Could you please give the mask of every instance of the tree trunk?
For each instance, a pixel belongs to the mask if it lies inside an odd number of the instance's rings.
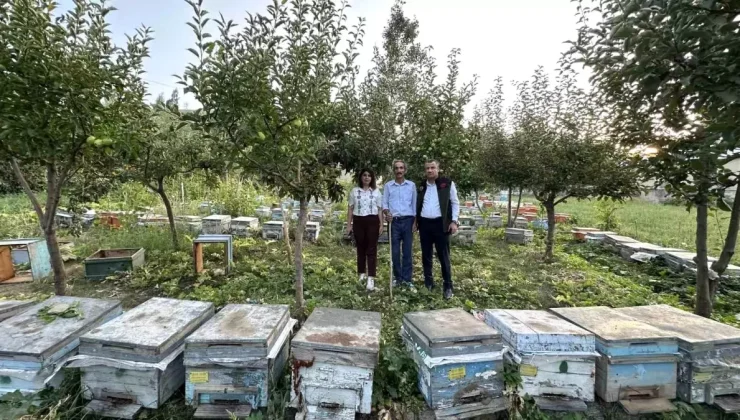
[[[522,199],[523,189],[521,188],[520,187],[519,191],[517,203],[515,212],[514,221],[515,221],[518,216],[518,212],[520,208]]]
[[[483,210],[480,205],[479,200],[479,194],[477,190],[474,191],[475,195],[475,203],[480,213],[483,214]]]
[[[158,182],[158,193],[162,200],[166,210],[169,223],[173,243],[173,247],[175,250],[179,249],[179,246],[175,221],[171,203],[165,191],[163,181],[161,178]]]
[[[514,226],[514,221],[515,217],[512,217],[512,189],[510,186],[508,189],[508,204],[507,211],[508,209],[507,226],[510,228]]]
[[[707,225],[708,213],[707,203],[697,205],[697,210],[696,221],[697,225],[696,234],[696,248],[697,254],[695,258],[695,262],[697,267],[696,280],[696,293],[695,314],[705,317],[710,317],[712,310],[712,302],[710,294],[709,274],[707,258],[707,233],[708,229]]]
[[[295,238],[294,261],[296,273],[295,274],[295,289],[296,305],[297,311],[301,317],[305,317],[304,283],[303,254],[303,237],[307,221],[307,200],[301,197],[300,201],[299,214],[299,218],[295,233]]]
[[[38,218],[41,229],[45,237],[50,257],[50,261],[54,275],[55,294],[62,296],[66,294],[66,273],[56,237],[55,224],[55,216],[61,193],[61,178],[52,164],[47,165],[47,200],[45,209],[42,208],[35,194],[31,189],[22,173],[19,163],[15,159],[11,159],[11,165],[16,176],[24,191],[31,201]]]
[[[718,275],[722,275],[726,269],[734,255],[737,241],[738,232],[740,228],[740,187],[739,185],[737,190],[736,190],[727,233],[722,251],[718,260],[713,263],[711,267]],[[714,298],[718,284],[718,281],[712,283],[711,296],[713,300]]]
[[[51,264],[54,275],[55,294],[63,297],[66,293],[66,273],[63,260],[57,240],[55,227],[52,225],[51,229],[44,231]]]
[[[548,228],[546,240],[545,259],[546,262],[552,262],[554,258],[554,246],[556,225],[555,222],[555,206],[553,201],[547,201],[542,203],[547,212]]]

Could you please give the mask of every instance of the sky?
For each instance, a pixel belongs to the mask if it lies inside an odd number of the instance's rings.
[[[528,78],[540,64],[553,73],[560,55],[568,48],[564,41],[574,39],[576,32],[576,3],[568,0],[408,0],[404,8],[406,15],[416,17],[420,24],[419,40],[423,45],[433,45],[440,78],[446,74],[446,58],[452,48],[461,48],[461,81],[468,81],[477,73],[479,80],[478,91],[472,103],[480,103],[491,88],[496,77],[501,76],[505,80],[507,100],[512,100],[514,93],[511,82]],[[189,95],[184,95],[173,74],[181,74],[193,56],[186,50],[194,45],[194,37],[186,22],[191,19],[192,9],[184,0],[112,0],[112,5],[119,9],[108,16],[114,40],[120,46],[125,44],[125,34],[133,34],[136,28],[145,25],[154,29],[154,39],[150,45],[150,57],[145,64],[145,79],[149,84],[150,102],[161,93],[168,97],[175,87],[181,92],[181,106],[197,107],[197,102]],[[363,73],[370,67],[373,47],[382,44],[382,32],[388,19],[394,0],[350,0],[349,23],[354,24],[360,15],[366,19],[364,45],[360,50],[359,64]],[[204,0],[204,8],[212,14],[221,13],[238,24],[242,22],[247,12],[264,13],[271,0]],[[60,0],[61,9],[69,8],[72,0]]]

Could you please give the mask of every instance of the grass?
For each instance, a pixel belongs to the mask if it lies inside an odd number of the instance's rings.
[[[567,224],[559,230],[555,264],[542,263],[544,232],[538,231],[531,246],[509,246],[504,242],[502,229],[480,231],[477,244],[469,247],[453,246],[451,254],[456,296],[450,301],[442,300],[441,292],[429,293],[422,286],[417,294],[397,290],[392,301],[388,293],[389,245],[379,246],[379,291],[368,295],[355,276],[354,249],[342,244],[340,226],[327,224],[318,243],[305,248],[306,299],[309,311],[318,306],[375,311],[382,314],[381,348],[379,365],[375,372],[374,401],[377,410],[416,411],[425,406],[417,390],[415,367],[402,348],[398,334],[403,313],[450,307],[461,307],[469,310],[495,308],[536,309],[563,306],[604,305],[614,307],[663,303],[687,309],[693,307],[694,279],[671,272],[661,265],[640,265],[629,263],[598,247],[571,242]],[[154,296],[210,301],[220,307],[228,303],[262,302],[293,304],[293,268],[282,243],[252,238],[237,239],[234,244],[235,266],[227,276],[212,270],[197,276],[193,272],[188,236],[181,234],[179,250],[173,249],[167,229],[135,227],[129,219],[119,231],[96,226],[74,240],[76,256],[83,258],[100,248],[142,247],[146,249],[146,265],[134,272],[95,282],[84,279],[79,271],[72,275],[70,285],[71,295],[120,299],[128,309]],[[46,396],[41,412],[47,414],[52,406],[59,405],[57,413],[48,419],[68,420],[84,418],[80,413],[81,401],[72,384]],[[726,323],[737,324],[734,314],[740,312],[740,283],[723,281],[713,317]],[[658,218],[659,211],[685,211],[680,208],[636,203],[627,203],[619,214],[623,219],[623,229],[628,229],[632,215],[643,212],[633,220],[649,220],[666,225],[675,222],[675,216]],[[21,285],[0,285],[0,298],[26,297],[45,298],[54,291],[50,280]],[[182,395],[177,395],[161,409],[147,414],[149,419],[191,419],[192,411],[184,403]],[[595,225],[598,221],[591,203],[574,201],[558,209],[575,214],[579,225]],[[672,417],[644,417],[669,419],[718,418],[717,413],[700,406],[682,408],[682,414]],[[279,388],[266,418],[277,419],[284,415],[287,388]],[[204,252],[207,266],[216,267],[224,262],[220,248],[209,248]],[[624,419],[619,408],[610,405],[599,408],[606,419]],[[416,243],[414,277],[417,286],[423,283],[419,251]],[[627,230],[619,232],[656,242],[665,240],[634,235]],[[524,419],[532,420],[544,418],[528,411]],[[644,226],[644,232],[656,227]],[[679,246],[670,241],[664,245]],[[438,271],[435,279],[442,281]]]

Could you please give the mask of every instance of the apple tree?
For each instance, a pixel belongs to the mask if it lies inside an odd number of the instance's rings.
[[[140,122],[148,111],[144,102],[145,86],[141,78],[143,59],[148,56],[149,29],[143,28],[129,38],[127,46],[121,49],[112,43],[106,19],[113,9],[104,1],[76,0],[68,12],[55,16],[56,2],[51,0],[5,0],[0,3],[0,129],[0,159],[10,163],[20,184],[32,203],[48,245],[54,276],[56,294],[65,295],[66,275],[57,242],[54,220],[62,193],[69,182],[84,166],[107,163],[111,155],[133,153]],[[26,179],[26,168],[32,171],[41,166],[45,174],[46,201],[42,204]]]

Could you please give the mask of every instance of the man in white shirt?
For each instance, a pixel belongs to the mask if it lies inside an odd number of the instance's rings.
[[[453,295],[453,288],[449,250],[449,235],[456,233],[458,229],[459,203],[455,184],[449,179],[439,177],[439,162],[432,160],[425,163],[426,182],[422,184],[417,200],[417,212],[416,223],[420,236],[425,284],[430,291],[434,288],[433,269],[433,248],[436,248],[436,252],[441,265],[443,280],[443,294],[445,299],[450,299]]]

